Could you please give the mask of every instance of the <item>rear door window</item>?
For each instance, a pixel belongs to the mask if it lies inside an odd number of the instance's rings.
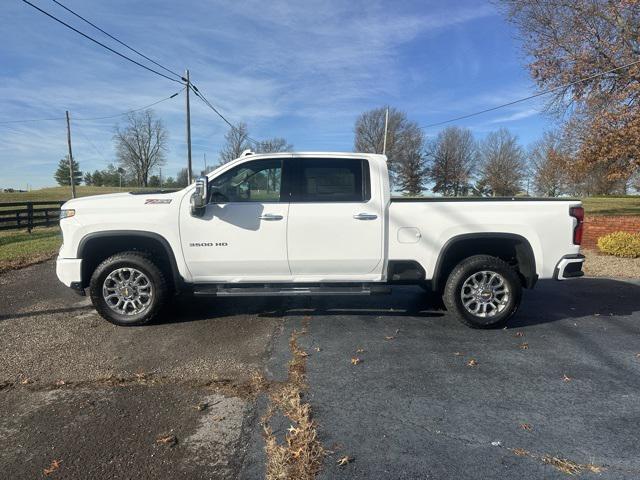
[[[293,159],[294,166],[292,192],[292,202],[367,202],[370,198],[369,164],[366,160],[358,159]]]

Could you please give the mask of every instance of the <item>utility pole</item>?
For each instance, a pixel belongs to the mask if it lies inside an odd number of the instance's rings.
[[[70,118],[69,113],[70,112],[66,111],[67,135],[68,148],[69,164],[69,169],[70,179],[72,198],[76,198],[75,183],[74,179],[73,160],[71,140],[70,123]]]
[[[187,147],[188,164],[187,169],[187,179],[189,186],[192,182],[192,161],[191,138],[190,111],[190,82],[189,71],[188,68],[185,72],[186,92],[186,125]]]
[[[163,168],[159,167],[159,180],[160,188],[162,188],[162,169]]]
[[[389,107],[386,108],[385,119],[384,135],[383,144],[383,155],[387,154],[386,153],[387,136],[388,128]]]

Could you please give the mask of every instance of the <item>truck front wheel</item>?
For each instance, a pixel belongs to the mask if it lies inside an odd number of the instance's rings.
[[[456,266],[448,277],[443,295],[443,299],[448,311],[454,314],[463,323],[473,328],[494,328],[503,326],[518,309],[522,294],[522,286],[516,271],[501,259],[487,255],[475,255],[462,261]]]
[[[116,254],[103,261],[94,271],[90,283],[90,296],[93,304],[99,314],[111,323],[122,326],[144,325],[150,322],[160,311],[167,295],[167,286],[163,273],[152,261],[148,256],[140,252],[131,251]]]

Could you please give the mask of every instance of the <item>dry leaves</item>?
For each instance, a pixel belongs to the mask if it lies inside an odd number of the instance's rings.
[[[51,463],[49,467],[44,469],[43,472],[44,475],[47,476],[59,469],[61,462],[61,460],[56,460],[54,459]]]
[[[586,471],[597,474],[602,472],[606,469],[599,465],[590,463],[588,464],[580,464],[570,460],[546,454],[542,455],[530,452],[521,448],[509,448],[509,450],[516,455],[522,457],[528,457],[549,465],[566,474],[571,475],[576,475]]]
[[[206,410],[209,406],[209,404],[205,402],[201,402],[203,403],[199,403],[195,408],[199,411],[203,411]]]
[[[513,335],[516,337],[523,337],[524,335],[524,333],[522,332],[517,332]]]
[[[529,347],[528,343],[525,342],[519,345],[519,347],[520,349],[525,350],[529,348]]]
[[[55,382],[56,387],[57,386],[63,386],[67,383],[63,380],[60,379]]]
[[[565,374],[564,374],[562,379],[564,383],[565,382],[570,382],[572,380],[571,377],[570,377]]]
[[[351,360],[351,364],[353,365],[357,365],[361,363],[363,361],[358,357],[352,357]]]
[[[337,460],[337,465],[341,466],[345,466],[352,462],[354,459],[353,457],[347,456],[343,456]]]
[[[170,446],[171,447],[177,444],[178,442],[177,438],[175,435],[171,434],[161,434],[163,435],[159,435],[156,439],[156,443],[162,445]]]
[[[468,360],[466,364],[469,367],[475,367],[479,365],[478,361],[472,358],[473,359]]]
[[[366,351],[362,348],[358,348],[356,351],[356,353],[363,353]]]
[[[321,351],[321,347],[317,347],[315,348],[316,352],[320,352]]]
[[[397,337],[393,336],[386,336],[383,338],[388,341],[393,340]]]
[[[520,428],[521,428],[526,431],[532,431],[533,427],[531,424],[527,423],[522,423],[521,425],[520,423]]]

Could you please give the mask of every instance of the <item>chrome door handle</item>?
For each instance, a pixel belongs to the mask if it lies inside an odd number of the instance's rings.
[[[353,215],[353,218],[359,220],[373,220],[377,219],[377,215],[373,214],[365,213],[361,213]]]
[[[271,214],[267,213],[267,214],[260,215],[258,218],[261,220],[273,221],[282,220],[284,216],[276,214]]]

